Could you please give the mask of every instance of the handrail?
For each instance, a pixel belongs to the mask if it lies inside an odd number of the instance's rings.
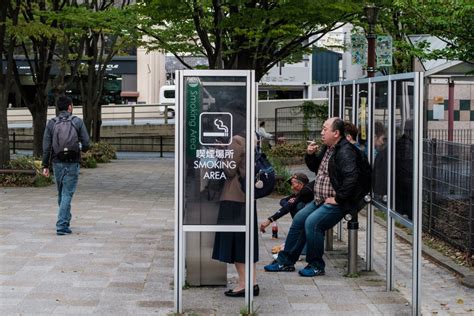
[[[152,104],[134,104],[112,105],[102,105],[102,121],[129,120],[132,126],[139,120],[155,120],[164,119],[164,124],[168,124],[168,115],[164,115],[168,112],[168,107],[173,105],[167,104]],[[7,111],[8,124],[28,124],[32,123],[32,116],[30,112],[27,108],[9,108]],[[56,116],[56,111],[55,107],[48,107],[47,114],[47,119],[50,119]],[[74,115],[83,118],[83,110],[82,106],[74,106]]]

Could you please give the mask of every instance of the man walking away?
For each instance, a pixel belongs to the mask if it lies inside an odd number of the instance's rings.
[[[71,234],[70,224],[71,216],[71,201],[77,185],[80,166],[80,151],[86,152],[89,148],[89,137],[83,121],[79,118],[72,115],[73,109],[73,104],[71,99],[65,96],[60,96],[57,101],[57,105],[59,112],[58,116],[48,121],[43,138],[43,175],[48,177],[50,173],[51,161],[58,193],[58,219],[56,225],[57,235]]]
[[[325,274],[325,263],[323,259],[324,247],[324,234],[326,230],[331,228],[341,220],[343,216],[353,210],[359,210],[364,204],[363,198],[366,193],[358,186],[359,172],[357,161],[357,149],[345,139],[344,122],[339,118],[330,118],[324,123],[321,133],[324,145],[317,154],[317,144],[309,144],[305,157],[305,161],[309,169],[316,173],[314,192],[314,201],[308,204],[295,215],[287,236],[284,250],[280,252],[275,262],[264,267],[265,271],[272,272],[283,271],[287,272],[295,270],[294,264],[298,259],[306,242],[307,248],[306,260],[308,264],[305,268],[300,270],[299,274],[304,277],[311,277]]]

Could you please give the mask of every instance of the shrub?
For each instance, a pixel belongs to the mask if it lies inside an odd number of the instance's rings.
[[[81,161],[80,163],[81,167],[86,168],[96,168],[97,166],[97,161],[94,156],[93,153],[89,152],[88,152],[81,154]]]
[[[92,145],[89,151],[89,152],[95,159],[98,163],[107,163],[111,161],[109,160],[115,159],[117,158],[116,154],[116,150],[115,147],[105,142],[99,142],[92,144]]]
[[[274,191],[275,192],[282,195],[289,195],[291,192],[291,187],[286,181],[291,175],[287,168],[282,163],[280,158],[272,155],[273,154],[268,150],[267,155],[269,160],[273,167],[275,171],[276,177],[276,182],[275,186]]]
[[[15,174],[0,174],[0,186],[31,186],[40,187],[50,185],[53,183],[52,177],[46,177],[42,175],[42,168],[41,161],[37,160],[30,156],[24,156],[12,160],[7,163],[7,169],[31,170],[35,170],[36,174],[23,174],[19,173]]]
[[[271,156],[280,159],[280,162],[285,165],[300,164],[304,163],[304,156],[306,152],[307,144],[306,142],[301,142],[303,143],[291,144],[286,143],[273,146],[268,152]]]
[[[96,168],[98,163],[108,163],[113,159],[117,159],[115,147],[105,142],[100,142],[91,144],[90,150],[81,155],[81,167],[88,168]]]

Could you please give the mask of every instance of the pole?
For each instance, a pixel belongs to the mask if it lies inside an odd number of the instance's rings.
[[[364,9],[368,24],[368,32],[366,37],[368,42],[367,71],[367,75],[369,78],[374,76],[376,69],[375,70],[376,65],[375,56],[375,48],[376,40],[375,27],[377,20],[379,8],[373,4],[368,4]]]
[[[354,213],[352,219],[348,221],[347,225],[348,233],[348,275],[350,276],[358,273],[357,264],[357,260],[358,256],[357,252],[358,248],[358,230],[359,226],[357,213]]]
[[[375,43],[376,37],[374,27],[375,29],[375,25],[369,24],[369,33],[367,34],[368,48],[367,70],[367,75],[369,78],[374,77],[375,71]]]
[[[451,79],[449,83],[448,98],[448,141],[453,141],[454,118],[454,83]]]

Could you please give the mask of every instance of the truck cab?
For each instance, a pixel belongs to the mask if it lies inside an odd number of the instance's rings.
[[[160,88],[159,97],[159,111],[167,115],[168,118],[174,118],[175,114],[175,85],[165,85]],[[167,113],[164,113],[166,108]],[[164,106],[166,105],[167,107]]]

